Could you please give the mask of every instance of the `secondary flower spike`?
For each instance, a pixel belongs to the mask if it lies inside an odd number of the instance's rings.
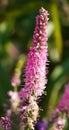
[[[28,55],[28,59],[26,64],[25,75],[25,84],[24,89],[21,90],[21,94],[23,95],[23,100],[25,97],[25,99],[29,97],[30,94],[34,94],[36,98],[37,97],[41,96],[44,92],[45,86],[46,83],[47,85],[47,80],[46,75],[48,71],[47,67],[48,63],[48,53],[47,38],[47,33],[48,17],[48,11],[46,11],[42,6],[41,9],[39,11],[39,15],[37,15],[36,20],[36,26],[34,31],[33,40],[33,45],[30,49],[30,51]]]
[[[59,101],[58,108],[60,111],[66,112],[68,117],[69,117],[69,83],[68,83],[65,88],[64,94],[62,96],[61,100]]]
[[[5,130],[11,130],[11,123],[10,118],[6,116],[7,117],[2,117],[0,121],[0,127],[1,127]]]

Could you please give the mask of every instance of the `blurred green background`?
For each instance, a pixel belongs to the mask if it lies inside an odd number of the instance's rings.
[[[11,83],[11,79],[14,72],[15,67],[20,56],[22,56],[24,59],[25,61],[25,56],[26,56],[29,50],[30,45],[31,47],[33,33],[35,25],[35,17],[38,13],[39,8],[42,6],[49,11],[49,22],[47,30],[48,30],[48,39],[49,57],[49,61],[50,61],[49,65],[48,82],[46,90],[47,91],[47,95],[42,97],[42,99],[39,105],[45,110],[40,113],[42,118],[44,115],[49,116],[49,112],[53,109],[54,109],[64,89],[64,85],[69,81],[69,0],[0,0],[0,114],[1,116],[4,112],[3,105],[6,101],[7,99],[7,93],[11,88],[12,90]],[[65,130],[69,130],[69,125],[68,127],[67,125]]]

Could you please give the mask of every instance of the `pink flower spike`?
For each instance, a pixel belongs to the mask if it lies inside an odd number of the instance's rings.
[[[22,100],[21,101],[21,107],[20,111],[21,123],[20,125],[24,127],[22,128],[27,128],[27,124],[30,129],[34,130],[34,125],[37,120],[37,119],[39,115],[39,108],[37,102],[38,97],[40,97],[44,92],[46,86],[45,85],[47,84],[47,80],[46,76],[48,71],[47,67],[48,63],[48,52],[47,39],[48,41],[47,36],[47,32],[48,16],[48,12],[43,8],[42,7],[39,11],[39,15],[37,15],[36,20],[36,26],[34,32],[32,46],[30,49],[30,52],[28,54],[28,58],[26,63],[25,74],[25,80],[24,78],[25,83],[24,88],[22,88],[20,92],[20,96]]]
[[[11,82],[11,84],[13,87],[20,86],[21,82],[20,78],[20,74],[16,74],[14,75],[13,76]]]
[[[5,116],[6,117],[1,117],[0,123],[0,127],[4,129],[5,130],[11,130],[11,122],[9,117]]]
[[[28,59],[26,64],[25,73],[25,84],[24,89],[28,90],[27,91],[27,95],[26,92],[25,95],[26,97],[26,94],[28,98],[28,95],[34,93],[35,96],[37,97],[41,96],[44,92],[45,86],[46,83],[47,85],[47,80],[46,75],[48,71],[46,66],[48,61],[48,53],[47,38],[47,31],[48,17],[49,13],[48,15],[48,11],[46,11],[42,6],[40,10],[39,9],[39,14],[36,18],[36,26],[34,31],[33,40],[33,47],[30,48],[30,51],[28,55]],[[22,91],[24,92],[23,89]]]
[[[52,129],[57,130],[63,130],[65,126],[66,121],[67,120],[60,117],[58,117],[55,121],[54,128]]]
[[[66,112],[68,117],[69,117],[69,84],[67,84],[65,88],[64,94],[62,96],[60,102],[59,100],[58,108],[61,112],[62,111]]]
[[[19,94],[18,92],[9,91],[8,94],[9,97],[10,95],[10,99],[9,100],[11,105],[12,111],[17,112],[19,110],[17,109],[20,103],[20,99]]]

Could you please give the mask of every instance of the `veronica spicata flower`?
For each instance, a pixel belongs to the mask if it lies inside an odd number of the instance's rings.
[[[47,32],[48,16],[48,11],[47,11],[43,8],[42,7],[39,11],[39,15],[37,15],[36,20],[36,26],[34,31],[33,40],[33,44],[32,42],[33,46],[30,49],[30,51],[28,55],[27,64],[26,62],[25,77],[25,84],[24,89],[21,90],[23,95],[23,99],[26,98],[28,98],[30,94],[33,94],[33,92],[36,97],[40,96],[44,93],[45,85],[46,83],[47,85],[47,80],[46,75],[48,71],[47,68],[48,60],[47,56],[48,58],[48,53],[47,38]]]
[[[11,123],[10,118],[6,116],[7,117],[2,117],[0,121],[0,125],[2,129],[3,128],[5,130],[10,130],[11,128]]]
[[[55,121],[53,130],[63,130],[66,122],[66,120],[60,117],[58,117]]]
[[[37,120],[39,108],[37,104],[37,100],[39,96],[40,97],[44,92],[45,86],[47,84],[47,80],[46,76],[48,69],[47,71],[48,58],[47,60],[48,54],[47,38],[46,34],[47,36],[47,32],[48,16],[48,12],[43,8],[42,7],[39,11],[39,15],[37,15],[36,20],[36,26],[34,31],[33,40],[33,44],[32,42],[33,46],[30,48],[30,52],[29,52],[27,61],[25,71],[25,84],[24,88],[22,88],[20,92],[20,96],[22,97],[21,106],[21,108],[20,112],[21,110],[20,116],[21,114],[21,125],[23,126],[22,130],[25,128],[26,130],[27,128],[28,127],[34,130],[34,124]]]
[[[66,112],[68,117],[69,117],[69,84],[67,84],[65,88],[64,94],[62,96],[60,102],[59,100],[58,109],[61,111]]]

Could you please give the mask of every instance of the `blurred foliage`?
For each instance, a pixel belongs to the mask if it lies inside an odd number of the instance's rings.
[[[48,35],[49,41],[48,39],[49,53],[49,62],[50,60],[48,79],[48,84],[46,89],[47,93],[47,96],[43,96],[40,105],[40,106],[45,110],[41,112],[41,116],[45,116],[43,115],[49,116],[49,112],[55,107],[63,91],[64,87],[63,87],[69,80],[69,0],[47,0],[49,1],[43,0],[0,0],[0,115],[2,115],[4,111],[2,108],[3,108],[3,104],[6,102],[7,98],[7,94],[8,90],[13,89],[11,88],[11,84],[10,82],[16,65],[18,60],[21,55],[25,57],[23,57],[24,59],[29,50],[29,48],[32,42],[32,37],[35,25],[35,17],[38,13],[39,8],[42,6],[46,9],[48,9],[50,14],[49,17],[48,31]],[[68,130],[69,128],[68,124],[67,123],[66,130]]]

